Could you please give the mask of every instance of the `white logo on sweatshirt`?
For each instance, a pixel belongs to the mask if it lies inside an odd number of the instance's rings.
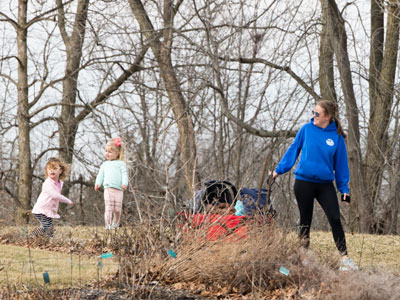
[[[334,141],[331,139],[327,139],[326,142],[326,144],[330,146],[334,146]]]

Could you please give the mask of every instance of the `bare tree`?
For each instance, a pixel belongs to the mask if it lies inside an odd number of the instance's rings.
[[[32,194],[32,179],[31,150],[31,144],[30,135],[32,127],[31,120],[33,116],[31,110],[37,102],[37,99],[29,100],[29,87],[35,83],[35,78],[32,82],[28,82],[29,75],[28,56],[28,29],[38,22],[41,21],[53,13],[54,9],[48,10],[35,16],[29,20],[27,15],[28,9],[28,1],[24,0],[19,0],[17,18],[15,19],[0,11],[1,21],[11,24],[14,29],[16,34],[17,52],[16,56],[8,57],[4,59],[12,58],[16,60],[18,72],[17,79],[13,80],[11,76],[7,77],[15,84],[17,90],[18,108],[17,106],[18,140],[18,193],[15,199],[18,207],[18,220],[27,222],[29,218],[30,203]],[[42,86],[43,90],[47,88]]]
[[[19,1],[18,19],[17,24],[13,23],[17,33],[18,57],[18,80],[17,84],[18,94],[18,157],[19,166],[18,195],[18,200],[21,209],[18,216],[27,220],[27,211],[31,207],[29,206],[32,190],[31,191],[32,170],[30,162],[31,157],[30,146],[30,131],[29,108],[30,106],[28,98],[28,66],[27,43],[27,33],[28,29],[27,18],[27,9],[28,5],[26,0]]]
[[[321,14],[322,24],[322,28],[320,36],[320,42],[319,65],[319,81],[321,98],[328,99],[332,101],[337,102],[337,98],[335,85],[334,68],[334,54],[331,43],[330,35],[330,31],[328,27],[327,17],[328,11],[325,6],[327,0],[321,0],[322,11]]]
[[[41,179],[38,169],[48,152],[58,152],[66,162],[75,162],[71,183],[81,184],[81,199],[92,194],[83,190],[89,188],[102,154],[103,141],[117,133],[127,138],[127,145],[137,165],[140,176],[136,182],[143,190],[136,195],[144,201],[150,200],[149,212],[161,198],[178,202],[200,185],[201,179],[212,177],[231,180],[237,185],[247,184],[262,186],[263,174],[278,161],[299,127],[312,116],[305,114],[319,98],[335,100],[346,112],[345,123],[349,128],[347,141],[351,171],[351,188],[353,200],[351,223],[360,221],[359,230],[366,231],[378,230],[396,232],[398,212],[398,179],[398,114],[393,108],[399,105],[393,101],[398,92],[395,82],[397,61],[399,18],[397,2],[371,1],[371,34],[362,33],[370,47],[369,70],[365,67],[368,54],[358,58],[359,39],[350,35],[353,24],[347,14],[357,3],[349,3],[341,10],[334,0],[320,0],[320,6],[300,1],[167,1],[144,1],[136,0],[109,2],[80,0],[70,1],[57,0],[53,4],[22,1],[9,12],[0,9],[1,23],[13,29],[17,52],[5,42],[1,55],[1,90],[8,100],[2,102],[1,114],[15,116],[8,119],[2,115],[0,129],[11,148],[10,157],[2,155],[0,176],[7,179],[2,189],[15,198],[22,215],[30,210],[30,200],[38,191],[35,181],[32,190],[32,178]],[[290,210],[292,194],[288,191],[294,177],[288,175],[281,183],[282,198]],[[18,190],[11,186],[18,165]],[[32,19],[27,15],[28,5],[32,5]],[[364,22],[363,14],[358,14],[357,21]],[[36,38],[36,44],[27,42]],[[18,143],[12,140],[16,133]]]
[[[57,1],[57,6],[48,8],[43,2],[34,11],[38,14],[29,21],[27,16],[28,6],[28,1],[20,1],[17,20],[14,20],[6,14],[1,11],[2,21],[11,24],[16,32],[18,52],[16,56],[7,56],[2,60],[10,60],[15,58],[18,65],[18,80],[13,80],[11,75],[1,74],[15,84],[18,92],[18,115],[17,119],[18,127],[18,196],[11,193],[20,209],[19,215],[27,222],[31,205],[33,171],[38,161],[49,151],[59,151],[63,159],[68,162],[72,162],[72,154],[74,149],[76,133],[79,125],[97,106],[103,103],[134,73],[141,70],[140,64],[148,48],[145,44],[137,54],[136,59],[125,69],[120,63],[120,75],[114,79],[88,103],[77,104],[76,99],[78,90],[78,77],[81,70],[95,63],[95,59],[82,63],[82,55],[88,9],[88,1],[79,1],[77,6],[71,35],[69,37],[64,8],[73,1]],[[59,38],[54,34],[54,28],[49,24],[54,23],[54,16],[57,11],[59,19],[58,26],[66,46],[65,75],[57,78],[57,76],[50,61],[51,52],[55,50],[51,45],[51,40]],[[43,130],[43,123],[57,121],[59,125],[59,145],[42,149],[35,149],[37,153],[33,156],[31,152],[31,133],[34,128],[40,128],[50,139],[57,134],[57,130]],[[42,23],[43,27],[38,26],[46,35],[43,44],[30,46],[27,42],[29,28]],[[63,83],[63,94],[61,102],[56,99],[49,101],[46,92],[52,89],[56,89],[59,82]],[[33,55],[30,47],[37,49],[42,46],[42,61]],[[61,107],[60,117],[58,118],[57,107]],[[36,92],[30,93],[29,87]],[[80,108],[77,114],[76,107]],[[27,65],[31,62],[33,67]],[[29,83],[28,78],[33,78]],[[130,61],[128,55],[126,61]],[[58,59],[57,63],[63,63]],[[58,51],[56,55],[61,55]]]
[[[381,1],[371,1],[371,49],[369,77],[370,112],[365,162],[362,156],[360,138],[358,109],[354,94],[350,63],[348,56],[347,43],[347,37],[345,27],[345,21],[334,0],[321,1],[323,10],[326,15],[326,27],[329,31],[330,41],[337,60],[341,81],[342,88],[347,110],[347,119],[349,126],[349,136],[348,141],[353,195],[358,205],[358,214],[360,218],[360,227],[363,232],[367,231],[372,232],[376,230],[379,222],[376,218],[377,200],[382,182],[382,178],[387,157],[387,150],[388,130],[391,119],[391,110],[393,102],[394,83],[399,41],[399,7],[397,2],[393,2],[388,8],[386,37],[384,42],[383,29],[384,10]]]
[[[75,16],[70,36],[67,31],[67,21],[66,14],[62,0],[57,0],[58,10],[58,24],[65,47],[66,51],[66,65],[63,83],[62,107],[60,115],[58,119],[60,156],[68,163],[72,162],[77,131],[80,123],[100,105],[105,103],[109,97],[123,85],[131,75],[142,69],[140,65],[149,47],[148,45],[144,45],[136,55],[135,59],[132,63],[126,62],[130,66],[126,69],[121,66],[120,75],[113,79],[106,76],[111,72],[106,73],[104,81],[108,80],[109,84],[94,97],[83,105],[79,105],[80,110],[77,110],[77,94],[79,91],[78,82],[78,77],[81,71],[86,67],[82,60],[88,14],[89,4],[89,0],[79,0],[76,9]],[[92,41],[98,44],[102,42],[99,41]],[[95,64],[93,60],[90,64]],[[105,56],[104,60],[108,60]]]
[[[73,152],[76,133],[79,122],[75,119],[76,101],[76,95],[78,91],[78,78],[81,65],[83,43],[85,39],[86,25],[89,6],[89,0],[79,0],[76,7],[75,19],[70,37],[67,32],[64,5],[61,0],[56,0],[58,8],[58,25],[66,50],[66,59],[65,76],[63,80],[63,93],[61,103],[61,112],[58,118],[60,155],[63,160],[69,163],[72,163]]]
[[[322,9],[325,11],[327,24],[326,27],[330,32],[330,40],[338,65],[341,85],[346,106],[347,114],[348,128],[349,133],[347,141],[350,166],[351,186],[353,197],[358,205],[358,210],[360,217],[362,231],[366,231],[367,221],[366,198],[363,162],[361,151],[359,123],[358,109],[354,93],[352,77],[351,76],[351,70],[347,47],[347,35],[345,27],[345,23],[334,0],[322,1]]]
[[[195,138],[195,134],[190,112],[188,109],[186,101],[180,87],[180,84],[173,66],[171,58],[173,39],[173,28],[175,15],[178,11],[180,6],[183,1],[179,0],[176,4],[168,0],[163,1],[162,18],[163,22],[163,26],[160,31],[162,37],[154,38],[155,29],[141,0],[128,0],[132,10],[140,26],[143,33],[147,40],[158,63],[160,70],[160,75],[162,79],[170,101],[173,112],[177,122],[180,135],[181,150],[185,173],[186,182],[190,192],[199,186],[200,180],[196,167],[197,163],[197,155]]]
[[[388,132],[392,116],[392,109],[394,97],[394,83],[396,74],[399,43],[400,15],[400,5],[398,1],[389,1],[387,8],[387,13],[386,36],[384,37],[382,32],[384,15],[384,9],[383,2],[379,1],[371,1],[371,41],[370,82],[370,112],[367,145],[367,151],[365,161],[366,182],[368,189],[368,196],[367,213],[372,217],[368,225],[371,232],[382,229],[379,224],[386,222],[377,218],[377,211],[375,211],[380,193],[382,182],[384,172],[387,166],[386,162],[388,158],[387,154],[391,152],[388,148]]]

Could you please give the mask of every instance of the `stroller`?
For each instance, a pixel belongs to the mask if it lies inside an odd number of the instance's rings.
[[[269,193],[267,189],[261,189],[241,188],[239,191],[231,182],[223,180],[209,180],[204,183],[204,187],[196,191],[193,199],[186,203],[187,211],[181,214],[183,218],[183,222],[190,224],[191,228],[202,228],[206,230],[206,240],[213,241],[223,238],[234,239],[247,237],[247,228],[253,221],[271,223],[277,212],[273,209]],[[212,209],[216,206],[226,208],[226,213],[220,213],[214,214]],[[238,202],[243,206],[240,215],[238,212]],[[236,212],[233,213],[229,208],[233,208],[235,205]]]
[[[195,191],[195,194],[192,200],[186,203],[190,211],[194,213],[199,212],[204,212],[208,205],[214,206],[224,204],[228,206],[232,205],[238,197],[238,190],[233,184],[228,181],[209,180],[204,183],[204,187],[200,189]]]

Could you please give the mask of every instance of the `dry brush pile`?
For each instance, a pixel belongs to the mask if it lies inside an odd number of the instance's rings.
[[[251,226],[248,238],[231,242],[222,241],[212,242],[206,242],[201,237],[201,233],[188,235],[182,242],[177,250],[177,259],[169,259],[163,270],[163,282],[177,286],[196,289],[199,294],[210,295],[228,298],[265,299],[380,299],[400,299],[400,279],[388,273],[379,273],[369,274],[363,271],[355,272],[342,272],[338,270],[338,257],[328,257],[323,261],[311,251],[305,250],[301,247],[299,242],[293,235],[271,225]],[[281,272],[282,268],[290,272]]]

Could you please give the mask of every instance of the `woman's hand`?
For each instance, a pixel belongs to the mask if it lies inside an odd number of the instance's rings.
[[[346,193],[345,192],[342,196],[341,202],[346,203],[344,204],[348,205],[351,203],[349,201],[351,200],[346,200],[346,196],[347,197],[350,195]]]

